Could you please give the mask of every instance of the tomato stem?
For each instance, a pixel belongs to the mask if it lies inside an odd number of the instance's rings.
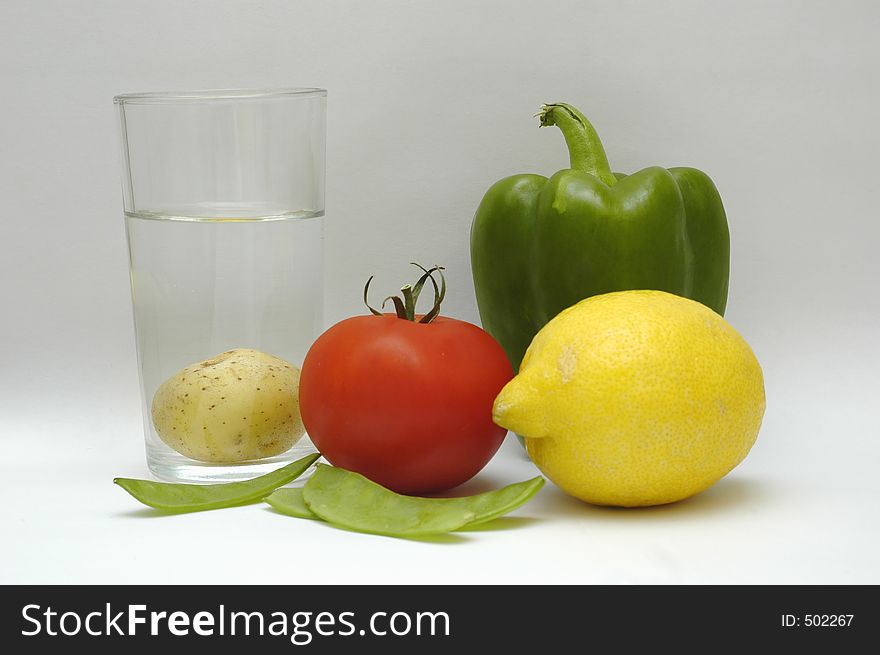
[[[379,311],[370,306],[368,299],[368,292],[370,284],[375,276],[370,276],[365,285],[363,295],[363,299],[365,304],[370,311],[373,315],[382,316],[382,312]]]
[[[443,273],[444,267],[436,265],[429,270],[417,263],[410,262],[424,273],[414,285],[405,284],[401,289],[402,296],[390,296],[384,299],[380,308],[384,309],[389,299],[393,304],[398,318],[415,322],[416,318],[416,306],[422,290],[426,282],[430,280],[434,290],[434,303],[430,311],[420,319],[418,323],[429,323],[439,315],[440,307],[446,292],[446,283]],[[369,304],[368,297],[369,288],[374,276],[370,276],[365,285],[363,295],[364,303],[371,313],[380,316],[384,314],[380,311],[375,309]],[[436,271],[440,275],[441,281],[439,287],[433,275]]]

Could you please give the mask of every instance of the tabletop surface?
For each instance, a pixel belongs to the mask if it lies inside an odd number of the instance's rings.
[[[3,200],[0,287],[0,583],[640,583],[879,583],[880,423],[877,419],[880,319],[877,168],[880,134],[877,128],[880,3],[865,0],[842,3],[794,1],[717,3],[676,0],[637,3],[558,0],[551,11],[536,10],[535,2],[344,2],[295,1],[90,2],[4,2],[0,46],[5,94],[0,106],[0,196]],[[656,509],[606,510],[577,502],[548,483],[535,499],[501,522],[433,541],[408,541],[354,533],[279,515],[259,505],[190,515],[155,516],[110,482],[115,476],[146,477],[119,164],[120,145],[112,97],[126,91],[291,87],[327,87],[326,206],[323,277],[325,325],[365,312],[360,293],[370,275],[378,299],[412,279],[411,261],[444,264],[449,285],[442,314],[479,324],[469,248],[471,218],[494,181],[525,171],[549,176],[570,162],[557,129],[540,129],[534,115],[543,102],[568,101],[583,110],[601,136],[613,170],[630,173],[652,166],[693,166],[709,174],[722,196],[731,234],[730,292],[725,317],[752,347],[764,371],[768,410],[756,444],[745,461],[717,485],[691,500]],[[498,455],[464,491],[487,489],[536,475],[511,437]]]
[[[166,517],[141,506],[110,481],[115,476],[146,477],[136,415],[118,418],[88,434],[85,417],[68,415],[70,425],[64,429],[64,416],[47,413],[38,429],[32,420],[6,415],[1,423],[5,454],[2,473],[5,501],[0,507],[5,538],[0,541],[0,583],[222,584],[425,583],[860,583],[880,581],[880,567],[874,551],[880,532],[875,503],[880,487],[871,470],[879,454],[876,441],[864,439],[860,456],[819,447],[823,439],[812,439],[787,460],[783,451],[799,431],[831,429],[810,412],[769,412],[756,445],[749,457],[720,483],[690,500],[663,507],[629,510],[594,507],[572,499],[550,483],[528,505],[482,529],[421,541],[396,539],[349,532],[322,523],[285,517],[262,505]],[[497,456],[462,492],[477,492],[534,476],[537,470],[510,435]],[[41,439],[41,431],[64,431],[64,439]]]

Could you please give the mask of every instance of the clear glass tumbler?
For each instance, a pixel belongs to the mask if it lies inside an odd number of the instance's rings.
[[[155,477],[170,481],[223,482],[254,477],[316,450],[302,430],[296,394],[299,366],[322,326],[326,90],[309,88],[124,94],[114,98],[121,133],[124,206],[148,465]]]

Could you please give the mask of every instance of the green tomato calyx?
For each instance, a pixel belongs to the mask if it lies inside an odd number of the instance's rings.
[[[434,290],[434,303],[432,309],[422,317],[417,322],[425,324],[429,323],[439,315],[441,303],[445,297],[446,289],[446,283],[443,273],[444,267],[436,265],[429,270],[417,263],[411,261],[411,264],[419,268],[423,273],[414,285],[406,284],[401,287],[402,298],[398,296],[390,296],[384,299],[380,309],[384,309],[389,300],[393,303],[397,317],[401,319],[416,322],[416,305],[425,283],[430,280]],[[384,316],[383,312],[375,309],[369,304],[368,297],[369,288],[374,276],[370,276],[365,285],[363,298],[366,306],[373,315]],[[434,276],[435,272],[439,274],[441,281],[439,287]]]

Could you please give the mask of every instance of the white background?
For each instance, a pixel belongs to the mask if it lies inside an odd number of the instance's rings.
[[[877,416],[878,323],[878,80],[880,5],[874,2],[532,2],[62,1],[4,2],[0,14],[0,193],[2,217],[0,248],[0,482],[0,582],[289,582],[880,582],[877,550],[880,440]],[[668,507],[630,511],[594,508],[568,498],[551,485],[497,529],[466,533],[433,543],[378,538],[281,517],[259,507],[155,519],[109,482],[116,475],[145,476],[112,95],[125,91],[321,85],[329,90],[327,189],[327,321],[360,312],[360,286],[370,273],[390,288],[410,273],[407,261],[446,264],[451,285],[445,313],[477,322],[468,258],[469,222],[484,191],[498,178],[517,172],[551,173],[568,164],[563,142],[556,130],[539,130],[532,115],[544,101],[566,101],[581,107],[600,131],[614,169],[629,172],[648,165],[692,165],[709,172],[722,192],[732,231],[732,274],[728,319],[751,343],[765,370],[768,408],[759,440],[747,460],[716,487],[689,501]],[[488,488],[535,474],[514,443],[509,443],[470,489]]]

